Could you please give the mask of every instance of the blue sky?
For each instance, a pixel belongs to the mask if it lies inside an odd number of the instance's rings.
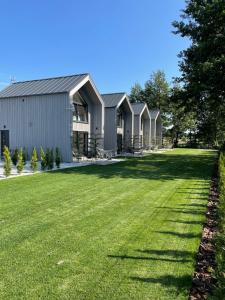
[[[10,76],[14,76],[17,81],[90,72],[100,92],[113,92],[122,91],[129,92],[132,85],[136,82],[143,84],[149,77],[152,72],[159,69],[164,70],[169,81],[179,74],[177,62],[178,62],[177,53],[188,46],[188,41],[172,34],[171,21],[179,19],[180,11],[185,5],[185,0],[88,0],[84,1],[70,0],[42,0],[34,1],[17,0],[13,1],[1,1],[0,12],[0,90],[9,82]]]

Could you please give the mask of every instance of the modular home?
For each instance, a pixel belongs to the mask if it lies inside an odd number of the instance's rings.
[[[104,113],[104,108],[103,101],[92,80],[89,74],[80,74],[69,76],[52,78],[18,82],[11,84],[0,92],[0,151],[2,155],[5,144],[12,150],[16,148],[25,147],[30,154],[34,146],[39,150],[41,146],[45,149],[58,147],[61,152],[63,161],[69,162],[73,160],[73,155],[77,150],[79,142],[81,154],[87,155],[89,148],[89,139],[93,136],[103,139]]]
[[[130,103],[128,96],[124,93],[114,93],[110,94],[102,94],[103,99],[105,108],[105,116],[104,139],[104,146],[105,150],[111,150],[115,153],[113,154],[129,151],[132,145],[133,129],[133,110]]]
[[[162,122],[161,117],[160,110],[150,110],[151,124],[151,147],[154,148],[160,148],[162,145]]]
[[[134,132],[133,141],[134,149],[138,149],[141,148],[145,149],[149,149],[150,145],[151,125],[150,113],[146,104],[147,103],[143,103],[139,102],[141,103],[132,103],[132,107],[134,112]]]

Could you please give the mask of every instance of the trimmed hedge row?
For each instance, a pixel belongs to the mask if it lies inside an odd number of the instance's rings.
[[[215,276],[216,276],[217,282],[215,289],[213,293],[213,299],[225,299],[225,152],[221,152],[219,158],[219,191],[220,195],[219,195],[218,218],[218,233],[217,233],[215,241],[216,245],[216,260],[217,264]]]

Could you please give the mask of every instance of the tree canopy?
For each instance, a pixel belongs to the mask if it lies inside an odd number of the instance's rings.
[[[188,0],[181,16],[181,21],[172,22],[175,29],[174,33],[190,39],[191,44],[187,49],[182,51],[179,55],[181,60],[179,64],[181,75],[176,81],[183,83],[182,103],[187,111],[193,111],[197,116],[199,138],[205,140],[210,143],[223,143],[225,136],[225,128],[224,124],[225,112],[225,0]]]

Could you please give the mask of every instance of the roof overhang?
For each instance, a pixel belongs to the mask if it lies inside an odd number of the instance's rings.
[[[146,111],[149,121],[151,118],[149,110],[147,106],[147,104],[145,104],[140,114],[140,117],[142,117],[143,113]]]
[[[125,100],[129,108],[132,115],[134,115],[134,113],[128,97],[127,94],[124,94],[124,95],[119,102],[116,107],[117,110]]]
[[[94,83],[90,75],[88,73],[85,78],[71,90],[70,89],[69,96],[72,96],[78,91],[88,82],[89,82],[95,93],[98,99],[102,106],[104,106],[104,104],[103,100]]]

